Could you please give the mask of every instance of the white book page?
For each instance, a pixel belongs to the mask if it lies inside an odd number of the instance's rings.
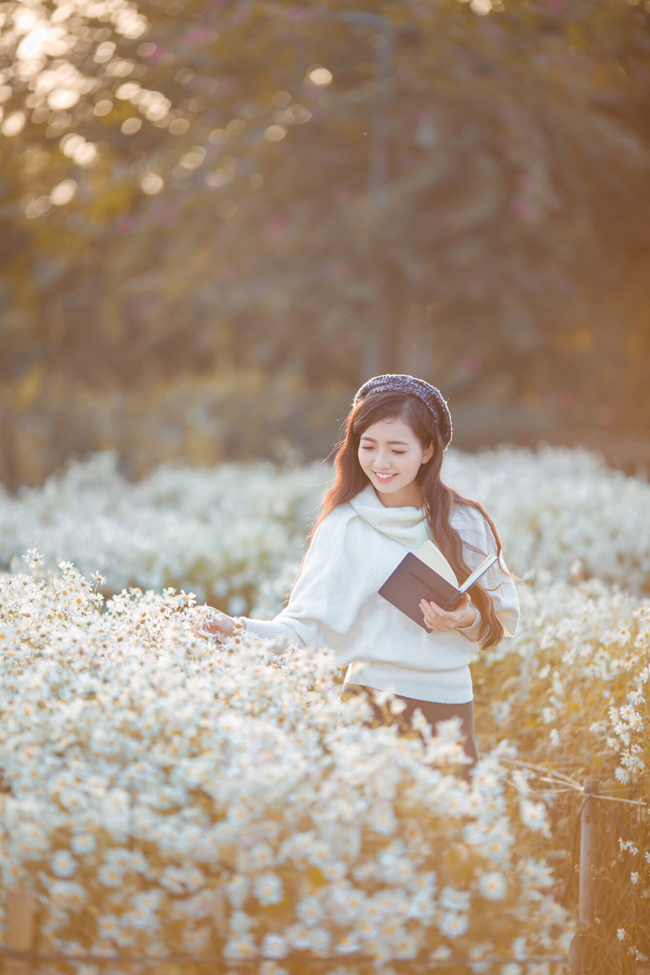
[[[424,544],[412,553],[430,568],[431,568],[452,585],[458,589],[459,587],[457,578],[449,562],[433,541],[427,540]]]

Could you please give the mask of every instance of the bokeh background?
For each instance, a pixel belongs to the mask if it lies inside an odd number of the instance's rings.
[[[201,466],[254,458],[311,460],[329,454],[358,385],[377,372],[409,372],[435,383],[447,398],[454,418],[455,446],[468,450],[499,443],[587,445],[630,473],[648,474],[650,416],[650,3],[620,0],[354,0],[299,4],[248,0],[11,0],[0,6],[0,206],[0,478],[9,490],[40,484],[67,459],[114,448],[125,476],[137,479],[165,461]]]

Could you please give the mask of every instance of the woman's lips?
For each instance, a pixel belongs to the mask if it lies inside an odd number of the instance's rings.
[[[396,475],[394,474],[387,477],[382,477],[375,472],[373,472],[378,480],[383,483],[386,483],[393,479]]]

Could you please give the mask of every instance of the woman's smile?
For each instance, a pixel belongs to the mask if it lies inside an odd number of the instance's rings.
[[[396,476],[396,474],[386,475],[380,474],[377,472],[373,472],[378,479],[383,482],[386,482],[390,480],[394,477]]]

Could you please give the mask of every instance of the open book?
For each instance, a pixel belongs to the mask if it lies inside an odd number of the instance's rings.
[[[443,554],[432,541],[428,540],[414,552],[408,552],[377,592],[409,617],[428,631],[419,603],[422,598],[433,601],[446,611],[453,610],[461,598],[498,559],[496,553],[487,556],[483,561],[460,586],[451,566]]]

